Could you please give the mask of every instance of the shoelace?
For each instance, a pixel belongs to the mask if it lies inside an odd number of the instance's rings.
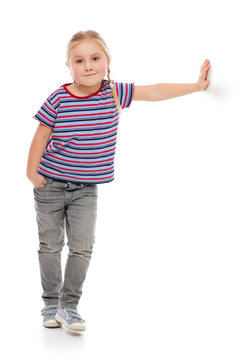
[[[47,321],[55,318],[55,316],[57,311],[58,305],[48,305],[44,307],[41,311],[41,315],[45,316],[44,317],[44,320]]]
[[[71,308],[65,308],[65,310],[67,314],[67,318],[72,321],[74,320],[72,319],[77,319],[82,321],[85,322],[85,320],[81,318],[80,314],[78,313],[77,309]]]

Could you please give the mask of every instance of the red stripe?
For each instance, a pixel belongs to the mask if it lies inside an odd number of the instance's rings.
[[[55,126],[55,129],[67,128],[76,127],[91,127],[99,125],[103,125],[112,124],[118,121],[119,118],[116,119],[116,120],[109,122],[100,123],[86,124],[71,125],[59,126]]]
[[[46,102],[43,104],[52,112],[56,115],[58,113],[56,112],[48,106]]]
[[[91,107],[98,106],[98,107],[102,105],[102,106],[116,103],[113,101],[109,101],[111,102],[98,103],[85,104],[69,105],[62,106],[60,107],[61,109],[72,108],[77,107],[75,108],[84,107]]]
[[[59,143],[54,140],[54,142],[57,146],[61,146],[62,147],[66,145],[67,144],[71,144],[79,146],[80,145],[81,147],[84,146],[89,146],[100,145],[114,142],[117,139],[115,138],[109,141],[96,143],[94,143],[82,144],[77,144],[73,142],[70,141],[65,144],[63,144]]]
[[[77,137],[75,136],[82,137],[91,136],[95,135],[94,136],[107,134],[117,131],[118,128],[115,129],[108,132],[97,133],[91,134],[87,133],[89,134],[80,134],[64,136],[57,135],[57,138],[62,138]]]
[[[49,143],[49,147],[52,152],[53,150],[51,143]]]
[[[126,82],[126,95],[124,103],[122,108],[125,108],[126,103],[128,96],[128,85]]]
[[[68,163],[72,163],[87,164],[93,164],[93,165],[98,163],[102,163],[114,160],[114,156],[113,158],[110,158],[106,160],[96,161],[92,162],[82,161],[73,161],[65,159],[60,158],[51,154],[47,154],[47,156],[52,157],[52,158],[67,162]]]
[[[39,111],[38,110],[38,114],[39,114],[48,121],[54,124],[56,122],[52,121]]]
[[[117,95],[119,97],[118,83],[116,82],[115,81]]]
[[[88,117],[95,115],[93,116],[106,115],[117,113],[117,110],[113,110],[115,111],[111,111],[102,113],[96,113],[92,114],[94,113],[86,114],[71,115],[65,116],[58,116],[59,119],[62,119],[67,118],[65,119],[72,118],[77,117],[77,118],[81,117],[85,117],[90,116]]]
[[[61,177],[66,178],[66,176],[69,178],[80,180],[85,180],[83,181],[90,180],[103,180],[113,178],[114,175],[107,177],[99,178],[93,177],[95,178],[80,178],[67,175],[56,174],[52,172],[46,170],[40,167],[39,168],[39,169],[46,173],[51,174],[56,176],[57,175]]]
[[[81,170],[75,169],[75,170],[73,169],[60,167],[52,164],[53,163],[49,163],[45,161],[42,163],[46,164],[50,164],[53,167],[59,169],[65,170],[68,171],[72,171],[87,172],[101,172],[108,171],[112,169],[114,169],[114,167],[113,166],[109,168],[103,169],[98,169],[97,171],[95,170]]]
[[[63,151],[70,154],[83,155],[94,155],[108,153],[116,149],[116,147],[114,148],[113,149],[100,152],[85,153],[73,152],[67,150],[63,148],[60,150]]]

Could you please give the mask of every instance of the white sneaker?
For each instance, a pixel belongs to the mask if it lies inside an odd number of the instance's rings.
[[[84,324],[85,320],[83,320],[77,310],[77,309],[69,307],[70,308],[58,308],[56,313],[55,318],[60,324],[64,324],[65,327],[71,330],[76,331],[85,331],[86,328]]]
[[[58,308],[58,305],[47,305],[41,310],[41,314],[43,317],[43,326],[47,327],[48,328],[54,328],[61,327],[61,323],[60,323],[55,320],[55,316]]]

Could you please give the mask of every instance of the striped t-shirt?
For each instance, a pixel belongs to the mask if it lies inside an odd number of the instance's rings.
[[[39,165],[37,172],[44,176],[59,180],[80,183],[97,184],[109,182],[114,180],[114,160],[119,117],[119,112],[117,106],[113,97],[111,88],[107,80],[103,78],[101,87],[96,93],[83,97],[79,97],[71,93],[66,87],[69,83],[62,85],[48,97],[37,113],[33,117],[53,130]],[[123,83],[112,81],[113,84],[119,98],[122,109],[129,107],[132,101],[135,87],[134,83]]]

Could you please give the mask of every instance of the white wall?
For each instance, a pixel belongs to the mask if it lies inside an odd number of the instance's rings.
[[[89,359],[100,355],[107,360],[141,358],[172,360],[181,359],[188,360],[239,359],[239,302],[240,298],[239,245],[240,180],[239,163],[239,66],[240,56],[237,49],[239,40],[239,21],[237,1],[210,1],[170,0],[166,2],[150,0],[144,3],[125,1],[40,1],[24,1],[3,4],[1,12],[1,98],[2,102],[1,163],[2,215],[1,282],[2,288],[1,307],[4,311],[5,345],[14,354],[26,354],[24,343],[28,338],[29,346],[27,355],[49,359],[53,355],[70,354]],[[41,287],[37,253],[38,241],[32,187],[25,174],[28,151],[37,123],[32,117],[52,91],[64,83],[72,80],[65,63],[65,51],[67,42],[76,31],[95,29],[105,38],[112,55],[111,75],[114,80],[142,85],[164,82],[172,83],[197,82],[201,65],[207,57],[211,63],[209,78],[211,82],[206,91],[160,102],[133,102],[130,108],[123,111],[119,129],[115,166],[115,181],[109,184],[99,185],[99,203],[96,244],[78,309],[87,322],[87,331],[80,339],[58,330],[42,329],[40,316],[41,300]],[[11,336],[12,324],[17,321],[18,325],[15,331],[22,329],[17,336]],[[63,267],[67,254],[67,247],[63,252]]]

